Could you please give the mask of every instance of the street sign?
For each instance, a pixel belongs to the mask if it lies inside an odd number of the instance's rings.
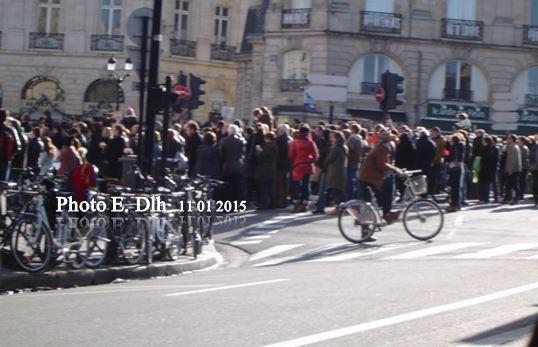
[[[150,29],[152,25],[151,20],[153,16],[153,9],[142,7],[144,8],[139,8],[132,12],[127,21],[126,30],[129,38],[137,47],[141,47],[142,35],[142,17],[149,17],[150,19],[148,25]]]
[[[180,100],[186,100],[190,99],[191,95],[191,91],[189,87],[187,87],[179,85],[174,87],[174,92]]]
[[[347,85],[348,81],[346,76],[323,75],[314,74],[310,74],[306,77],[310,84],[316,85],[339,86],[347,87]]]
[[[380,103],[384,100],[385,96],[385,92],[383,88],[381,87],[377,87],[375,90],[375,100],[379,103]]]
[[[347,101],[347,88],[341,87],[319,86],[312,86],[310,87],[305,87],[304,90],[308,97],[317,101],[324,101],[343,102]]]

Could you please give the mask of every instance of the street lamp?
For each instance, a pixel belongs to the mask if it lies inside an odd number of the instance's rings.
[[[109,71],[109,76],[116,84],[116,93],[117,91],[116,100],[116,111],[120,111],[120,101],[119,97],[120,97],[121,86],[123,82],[126,78],[130,76],[129,72],[117,75],[113,74],[116,70],[117,64],[117,59],[112,55],[107,62],[107,71]],[[133,64],[130,58],[125,59],[124,70],[127,71],[133,71]]]

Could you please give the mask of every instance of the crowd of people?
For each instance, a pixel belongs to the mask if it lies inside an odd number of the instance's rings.
[[[517,204],[529,192],[533,194],[534,205],[538,207],[538,136],[528,137],[509,134],[505,137],[487,134],[484,130],[474,129],[466,114],[459,114],[451,133],[444,133],[438,128],[428,129],[421,127],[411,128],[403,124],[392,126],[380,124],[368,128],[354,121],[329,124],[322,122],[310,125],[295,119],[291,124],[277,122],[268,107],[260,107],[253,111],[253,123],[247,127],[241,120],[200,124],[194,121],[172,122],[165,137],[162,133],[162,124],[157,124],[154,136],[153,160],[165,156],[184,163],[190,176],[199,174],[223,180],[228,183],[217,192],[220,200],[247,200],[261,209],[284,208],[292,204],[294,212],[305,212],[313,194],[319,196],[313,213],[325,213],[326,207],[352,199],[370,199],[368,186],[373,188],[387,221],[392,222],[399,214],[392,210],[393,201],[403,198],[405,190],[403,180],[391,174],[390,163],[405,169],[420,169],[427,178],[429,194],[436,194],[447,185],[450,189],[448,212],[456,212],[471,199],[484,203],[504,203]],[[100,178],[122,182],[124,175],[121,157],[138,154],[142,149],[139,125],[133,110],[128,108],[121,119],[112,114],[72,123],[54,121],[48,111],[35,123],[26,118],[11,117],[7,110],[0,110],[0,180],[15,179],[25,168],[43,174],[51,171],[69,177],[76,200],[86,199],[85,193]],[[337,214],[336,207],[326,214]],[[163,154],[163,139],[167,142]]]

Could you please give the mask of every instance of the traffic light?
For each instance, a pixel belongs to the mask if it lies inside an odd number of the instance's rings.
[[[200,106],[206,104],[200,100],[200,96],[206,94],[200,87],[208,82],[192,74],[189,74],[189,84],[191,92],[191,97],[187,104],[187,108],[190,110],[196,109]]]
[[[392,73],[387,70],[386,72],[382,74],[382,87],[384,90],[385,96],[383,100],[380,104],[380,109],[384,110],[388,110],[395,109],[399,105],[400,105],[404,102],[398,99],[399,94],[403,93],[403,85],[404,77],[399,75],[395,73]]]

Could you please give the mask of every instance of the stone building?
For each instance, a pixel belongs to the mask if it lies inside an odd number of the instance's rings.
[[[45,108],[53,109],[57,114],[79,114],[115,108],[119,100],[121,110],[129,105],[138,111],[138,93],[139,79],[136,73],[131,73],[118,89],[106,70],[107,62],[112,55],[118,60],[116,75],[122,75],[124,63],[136,48],[135,44],[127,34],[127,22],[132,13],[139,8],[152,8],[153,0],[0,0],[0,105],[15,112],[32,113],[36,115]],[[234,107],[237,72],[237,63],[232,61],[232,56],[242,39],[245,18],[248,7],[252,0],[164,0],[163,5],[163,31],[164,37],[161,48],[161,81],[168,74],[177,76],[180,70],[197,75],[207,81],[203,98],[206,104],[194,112],[194,118],[206,121],[210,112],[219,113],[223,106]]]
[[[333,75],[347,78],[346,101],[334,103],[337,118],[355,118],[379,122],[382,116],[373,95],[384,71],[396,72],[405,78],[403,98],[404,103],[391,113],[393,120],[430,126],[439,125],[447,129],[454,123],[455,113],[466,111],[478,127],[501,132],[516,130],[528,133],[538,132],[538,0],[273,0],[259,2],[257,25],[264,25],[261,30],[247,24],[246,40],[249,49],[243,49],[237,60],[240,65],[236,109],[245,114],[257,105],[270,105],[282,117],[316,120],[327,118],[329,103],[316,100],[315,109],[306,108],[302,88],[308,84],[307,74]]]

